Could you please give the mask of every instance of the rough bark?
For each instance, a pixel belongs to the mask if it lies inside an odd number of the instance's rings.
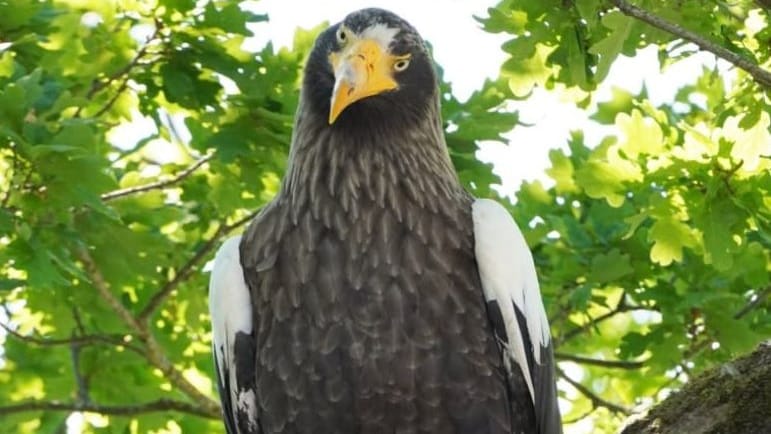
[[[696,434],[771,434],[771,341],[767,341],[751,354],[711,370],[696,378],[648,412],[644,417],[631,423],[622,430],[621,434],[677,434],[681,433]]]

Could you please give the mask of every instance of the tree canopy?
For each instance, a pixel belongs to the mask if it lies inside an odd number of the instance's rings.
[[[193,0],[0,0],[0,371],[0,432],[63,433],[71,414],[83,411],[83,432],[224,432],[212,380],[205,265],[223,238],[236,233],[276,191],[285,168],[303,61],[319,28],[298,31],[291,49],[268,46],[249,53],[241,45],[270,15],[250,13],[233,0]],[[574,131],[565,150],[551,150],[550,187],[538,182],[524,182],[511,209],[533,250],[555,342],[566,429],[613,433],[629,414],[660,399],[706,368],[748,352],[771,335],[771,77],[771,4],[764,0],[662,2],[614,0],[504,0],[477,19],[486,31],[508,35],[502,49],[509,55],[497,79],[486,81],[464,102],[453,96],[450,83],[442,83],[443,114],[451,156],[462,180],[477,197],[496,197],[498,178],[475,155],[481,140],[506,142],[504,134],[520,125],[508,102],[525,98],[537,86],[566,95],[614,132],[597,143],[587,143],[581,131]],[[610,100],[597,101],[594,95],[617,59],[649,46],[658,47],[661,69],[702,50],[714,54],[731,68],[703,68],[665,104],[653,104],[645,93],[616,88]],[[558,145],[510,143],[514,147]]]

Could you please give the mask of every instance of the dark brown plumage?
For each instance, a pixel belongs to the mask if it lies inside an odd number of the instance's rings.
[[[338,24],[320,35],[309,59],[297,114],[289,165],[279,193],[251,223],[240,243],[240,260],[252,303],[254,370],[258,427],[259,433],[528,433],[536,431],[535,410],[521,371],[508,375],[482,289],[474,251],[473,198],[462,188],[449,159],[441,127],[437,81],[429,54],[415,30],[393,14],[380,10],[364,10],[348,16],[343,24],[354,33],[379,24],[400,28],[389,49],[396,54],[411,54],[411,66],[396,76],[399,88],[349,105],[330,126],[328,118],[335,77],[328,59],[339,46]]]

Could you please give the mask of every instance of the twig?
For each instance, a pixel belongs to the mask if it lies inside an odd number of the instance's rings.
[[[75,380],[77,390],[76,395],[76,400],[78,403],[85,404],[90,402],[90,399],[88,389],[88,381],[82,374],[80,366],[80,357],[81,345],[77,343],[73,343],[70,347],[71,358],[73,373]],[[73,331],[73,338],[75,334]]]
[[[601,398],[585,386],[566,375],[561,369],[557,368],[557,371],[560,377],[561,377],[590,400],[595,408],[599,406],[604,407],[616,413],[627,415],[631,414],[630,410],[624,407]]]
[[[228,225],[221,225],[212,237],[203,244],[188,261],[177,270],[174,277],[165,284],[159,291],[154,294],[142,310],[138,316],[139,321],[145,323],[165,300],[183,281],[187,279],[192,272],[195,266],[199,264],[218,244],[222,237],[223,237],[235,229],[245,224],[253,219],[259,211],[259,209]]]
[[[629,370],[640,369],[644,367],[645,361],[634,361],[612,360],[607,360],[597,359],[563,353],[559,352],[555,352],[555,356],[557,359],[571,361],[578,363],[610,368],[628,369]]]
[[[131,329],[135,331],[140,340],[146,344],[145,356],[149,362],[159,369],[170,382],[194,401],[200,407],[199,411],[213,415],[219,415],[219,404],[202,393],[179,372],[168,358],[148,328],[131,313],[110,290],[107,283],[87,249],[83,248],[76,253],[83,264],[86,272],[100,296],[112,309]]]
[[[771,88],[771,72],[767,71],[751,61],[701,36],[696,33],[668,21],[650,12],[629,3],[625,0],[612,0],[612,2],[620,11],[626,15],[637,19],[659,29],[663,30],[689,42],[693,43],[702,49],[712,53],[718,57],[723,59],[744,70],[752,76],[757,83],[767,88]]]
[[[19,340],[32,344],[45,347],[52,346],[69,346],[74,344],[83,346],[88,345],[103,345],[120,346],[133,351],[144,356],[144,350],[138,347],[124,341],[121,335],[80,335],[69,338],[47,338],[36,336],[22,335],[5,324],[0,321],[0,327],[4,329],[8,334]]]
[[[639,310],[650,311],[654,309],[637,306],[630,306],[626,304],[626,294],[622,294],[615,308],[597,317],[578,327],[571,329],[560,336],[559,339],[555,339],[556,346],[575,337],[602,322],[611,318],[619,313],[630,312]]]
[[[89,403],[66,402],[56,401],[27,401],[5,406],[0,406],[0,415],[34,411],[58,411],[75,412],[82,411],[117,416],[132,416],[145,413],[173,411],[214,419],[219,419],[219,413],[211,413],[196,405],[180,401],[165,399],[159,399],[147,403],[128,405],[104,405]]]
[[[201,158],[184,170],[173,177],[169,179],[154,182],[143,185],[125,188],[106,193],[101,195],[101,199],[105,202],[126,196],[163,188],[173,185],[183,180],[212,158],[214,154],[210,154]]]
[[[770,294],[771,296],[771,286],[770,286],[756,293],[754,297],[751,297],[749,301],[734,315],[734,319],[740,319],[756,307],[763,303]]]
[[[591,408],[583,413],[570,419],[563,419],[562,422],[563,426],[565,425],[569,425],[577,422],[591,415],[595,410],[594,405],[593,408]]]
[[[113,96],[91,117],[95,118],[99,118],[110,109],[128,86],[128,83],[131,77],[127,76],[122,80],[121,85],[120,85]]]
[[[124,67],[112,74],[103,81],[94,80],[89,90],[86,95],[86,99],[91,99],[95,94],[108,86],[121,77],[128,74],[133,68],[137,66],[139,62],[147,53],[148,48],[151,42],[157,38],[161,30],[163,24],[160,20],[156,20],[154,32],[147,38],[144,45],[137,52],[131,60]],[[126,78],[117,93],[119,95],[125,87],[129,79]],[[79,117],[84,106],[80,106],[75,112],[74,117]],[[114,103],[115,95],[108,104],[108,108]],[[98,117],[106,110],[103,108],[96,117]]]

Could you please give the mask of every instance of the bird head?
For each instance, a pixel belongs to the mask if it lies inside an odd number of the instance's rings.
[[[332,26],[320,34],[310,55],[306,66],[303,90],[316,115],[324,115],[329,125],[342,124],[346,125],[378,122],[403,124],[411,119],[424,119],[427,111],[436,100],[437,81],[433,63],[423,40],[412,26],[393,13],[379,9],[365,9],[350,14],[343,21]]]

